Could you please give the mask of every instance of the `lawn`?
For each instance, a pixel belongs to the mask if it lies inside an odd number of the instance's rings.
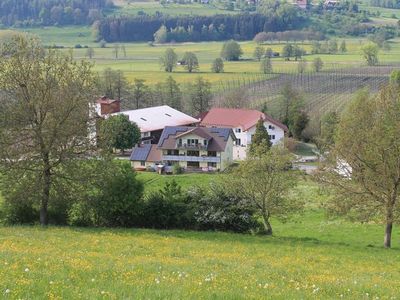
[[[400,293],[400,248],[389,250],[381,249],[382,226],[368,224],[351,224],[341,221],[326,221],[321,212],[310,212],[302,219],[284,224],[275,223],[275,237],[265,237],[224,233],[173,231],[162,231],[131,229],[105,229],[17,227],[0,227],[0,294],[7,299],[99,299],[262,299],[330,299],[334,298],[361,299],[396,299]],[[400,232],[396,228],[395,239]]]
[[[321,207],[327,198],[317,185],[304,178],[293,193],[306,200],[306,212],[285,223],[273,219],[274,236],[268,237],[216,232],[170,231],[161,231],[138,229],[120,229],[53,227],[46,228],[22,226],[0,227],[0,295],[6,299],[99,299],[273,299],[330,299],[335,298],[362,299],[396,299],[400,293],[400,246],[398,242],[400,232],[396,226],[393,233],[394,249],[382,249],[383,226],[379,224],[366,224],[350,223],[341,219],[327,220]],[[190,174],[171,176],[161,176],[154,173],[139,173],[138,178],[143,180],[147,191],[160,189],[166,181],[174,179],[185,188],[195,184],[205,185],[216,180],[221,175],[203,174]]]

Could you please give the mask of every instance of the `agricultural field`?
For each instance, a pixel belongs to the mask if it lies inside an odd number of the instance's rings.
[[[169,15],[173,16],[178,15],[205,15],[226,14],[237,13],[233,11],[224,10],[221,5],[215,2],[209,4],[191,3],[183,4],[171,3],[167,3],[161,4],[160,1],[141,1],[119,0],[114,1],[116,8],[106,12],[107,14],[112,15],[136,15],[146,13],[144,14],[154,15],[157,13],[161,13],[165,15]]]
[[[134,298],[139,299],[261,299],[324,299],[328,298],[367,299],[396,299],[400,293],[400,247],[396,241],[394,249],[382,249],[383,226],[378,224],[353,224],[340,219],[327,220],[321,208],[326,198],[315,185],[306,180],[298,187],[298,195],[308,199],[306,213],[284,224],[274,220],[274,236],[268,237],[214,232],[164,231],[133,229],[96,229],[51,227],[47,228],[33,227],[0,227],[0,293],[4,299],[32,299],[37,298],[64,299],[96,299],[102,297],[109,299]],[[400,231],[396,227],[393,240],[397,241]]]
[[[72,51],[75,59],[85,59],[87,49],[74,49],[77,44],[94,48],[94,58],[95,70],[102,71],[105,67],[123,71],[130,82],[136,78],[145,79],[147,84],[154,84],[164,80],[171,75],[180,83],[191,82],[199,75],[209,80],[216,86],[239,80],[256,82],[275,77],[273,75],[264,75],[260,73],[260,63],[252,58],[256,43],[249,41],[240,43],[244,53],[241,61],[235,62],[225,62],[225,72],[218,74],[211,72],[211,65],[214,59],[220,56],[222,42],[187,43],[159,45],[152,46],[147,43],[124,43],[118,44],[119,47],[124,46],[125,53],[120,49],[118,58],[115,57],[115,44],[107,44],[107,48],[100,48],[98,44],[93,42],[90,27],[71,27],[64,28],[50,27],[38,29],[30,29],[25,31],[38,35],[45,45],[58,45],[66,47],[63,51],[67,52]],[[324,71],[342,67],[358,66],[364,63],[360,53],[361,46],[367,43],[367,39],[346,39],[348,51],[344,54],[326,55],[305,55],[305,59],[310,62],[317,56],[321,58],[325,64]],[[186,51],[194,52],[199,60],[200,67],[198,71],[190,74],[180,66],[172,73],[166,73],[160,68],[159,59],[167,48],[173,48],[180,59]],[[391,41],[391,51],[381,51],[379,58],[381,63],[387,63],[396,62],[400,56],[400,39]],[[272,58],[274,73],[297,73],[297,63],[293,61],[286,62],[281,58]],[[265,49],[269,47],[275,51],[281,53],[285,43],[278,43],[264,44]],[[311,48],[311,43],[298,43],[299,46],[310,52]]]

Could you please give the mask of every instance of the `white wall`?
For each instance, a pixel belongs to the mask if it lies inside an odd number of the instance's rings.
[[[233,150],[233,159],[238,160],[242,160],[246,158],[247,147],[251,142],[251,137],[255,134],[256,126],[254,126],[247,130],[248,131],[243,131],[243,128],[240,128],[241,133],[237,132],[237,128],[233,128],[234,133],[237,139],[240,139],[240,145],[236,145]],[[264,124],[268,132],[272,137],[271,141],[274,146],[282,141],[285,133],[283,129],[271,123],[272,122],[265,121]]]

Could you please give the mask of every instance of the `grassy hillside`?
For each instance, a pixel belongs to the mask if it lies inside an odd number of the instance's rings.
[[[394,299],[400,294],[400,256],[399,247],[389,250],[381,249],[382,226],[370,224],[356,225],[337,220],[328,223],[319,212],[309,212],[303,219],[285,224],[274,223],[276,229],[274,237],[262,237],[224,233],[198,232],[107,229],[16,227],[0,227],[0,293],[12,299],[24,298],[75,299],[96,299],[102,297],[109,299],[133,298],[138,299],[247,299],[324,299],[329,298],[370,299]],[[396,229],[395,240],[399,233]]]

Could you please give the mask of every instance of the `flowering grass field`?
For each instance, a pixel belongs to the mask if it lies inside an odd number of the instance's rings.
[[[399,230],[394,233],[395,248],[387,251],[381,247],[382,225],[356,225],[340,221],[326,221],[322,213],[317,210],[309,210],[304,218],[284,224],[275,223],[275,237],[264,237],[224,233],[200,232],[105,229],[18,227],[0,227],[0,298],[9,299],[225,299],[340,299],[398,299],[400,291],[400,249],[398,244]]]

